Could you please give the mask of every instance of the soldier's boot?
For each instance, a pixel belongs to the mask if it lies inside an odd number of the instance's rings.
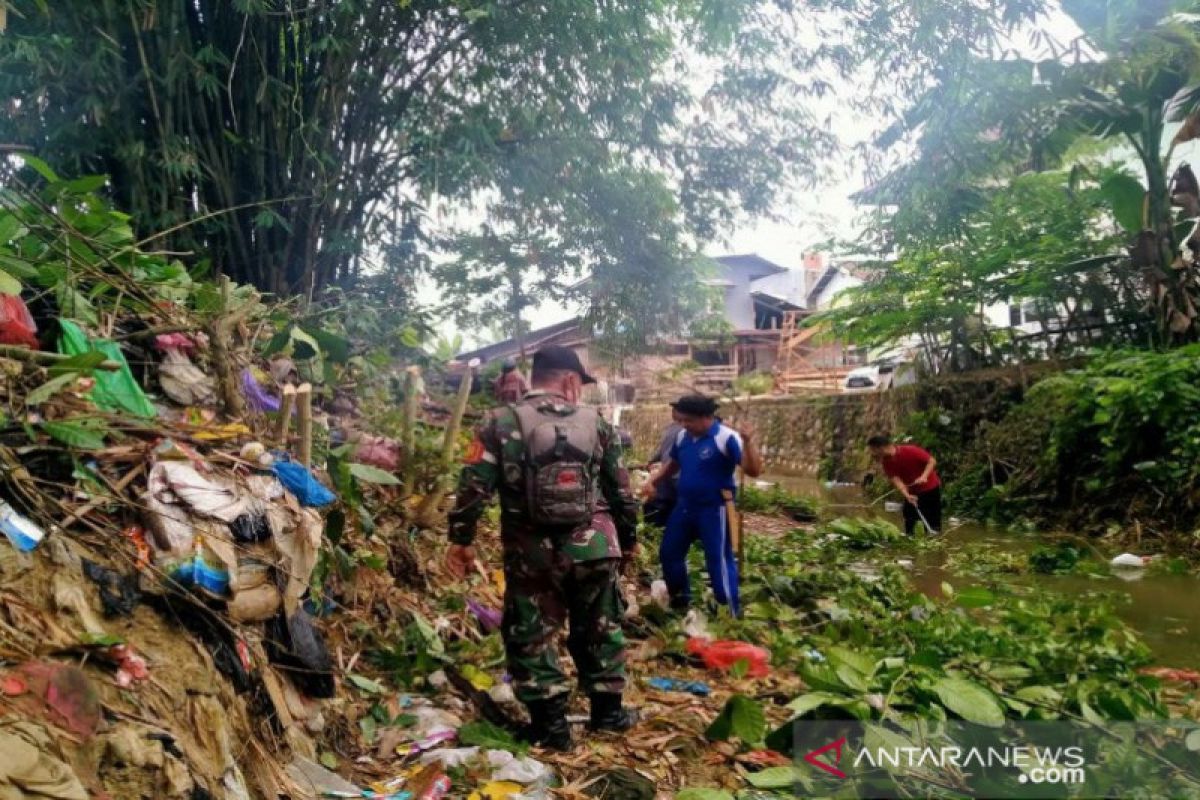
[[[547,699],[529,702],[527,706],[530,714],[531,721],[524,732],[524,738],[536,745],[560,752],[569,752],[574,747],[570,725],[566,718],[566,711],[569,695],[564,693]]]
[[[622,707],[622,695],[618,693],[605,692],[591,695],[590,729],[594,731],[625,732],[635,726],[639,718],[638,712],[634,709]]]

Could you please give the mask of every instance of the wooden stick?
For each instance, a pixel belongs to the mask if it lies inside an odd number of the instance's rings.
[[[8,345],[0,345],[0,357],[6,357],[31,363],[53,366],[75,356],[50,352],[36,351],[24,346]],[[121,367],[120,363],[106,359],[94,368],[108,371],[118,371]]]
[[[281,409],[275,437],[279,445],[286,450],[288,446],[288,435],[296,399],[296,388],[290,384],[286,384],[282,390],[282,396]]]
[[[306,467],[310,467],[312,451],[312,387],[310,383],[305,383],[296,389],[296,397],[298,405],[298,423],[300,440],[299,447],[299,457],[302,464]]]

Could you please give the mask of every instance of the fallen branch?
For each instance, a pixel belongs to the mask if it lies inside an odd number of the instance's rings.
[[[58,353],[38,351],[23,346],[7,345],[0,345],[0,356],[41,365],[53,366],[74,357]],[[105,360],[95,367],[106,371],[120,371],[121,365],[115,361]]]

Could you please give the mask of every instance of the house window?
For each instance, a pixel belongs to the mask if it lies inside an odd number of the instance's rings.
[[[1009,305],[1009,323],[1010,327],[1018,327],[1022,325],[1023,320],[1022,307],[1018,305]]]

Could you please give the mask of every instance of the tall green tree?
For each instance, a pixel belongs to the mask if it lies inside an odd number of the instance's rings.
[[[747,215],[775,210],[788,189],[817,175],[832,138],[808,112],[807,98],[828,92],[830,75],[865,71],[894,76],[906,88],[896,96],[881,92],[870,102],[888,112],[932,76],[944,53],[992,51],[1004,30],[1037,13],[1043,0],[932,0],[916,12],[908,2],[868,0],[800,4],[787,0],[542,0],[62,0],[10,0],[9,30],[0,38],[0,93],[12,100],[0,126],[0,140],[30,145],[65,174],[107,173],[117,205],[131,210],[139,229],[172,231],[167,247],[273,292],[309,293],[331,284],[351,286],[370,273],[394,275],[415,262],[394,254],[436,235],[428,221],[465,207],[482,208],[492,230],[516,243],[550,241],[561,253],[531,263],[527,281],[577,271],[594,276],[593,315],[610,329],[628,332],[655,307],[681,317],[672,293],[637,288],[689,281],[690,254]]]
[[[16,0],[9,30],[0,41],[0,93],[13,99],[0,138],[32,146],[65,174],[107,173],[118,204],[131,209],[140,228],[163,230],[214,214],[171,235],[171,247],[209,259],[215,268],[277,292],[307,292],[331,283],[350,283],[370,267],[367,256],[402,237],[403,215],[430,203],[465,201],[496,192],[569,240],[561,198],[600,182],[626,196],[642,190],[643,173],[672,174],[678,181],[672,219],[705,234],[740,209],[763,210],[788,178],[811,174],[818,145],[828,141],[796,102],[781,102],[798,85],[761,71],[762,44],[752,42],[772,2],[615,2],[496,0],[340,0],[336,3],[277,0],[69,0],[43,12],[37,2]],[[705,87],[710,108],[729,98],[739,126],[715,125],[685,85],[684,53],[732,59]]]
[[[1154,341],[1173,345],[1200,338],[1200,273],[1196,271],[1195,250],[1184,246],[1200,209],[1200,192],[1191,180],[1171,189],[1171,177],[1180,165],[1175,146],[1200,135],[1200,25],[1196,0],[1064,0],[1060,7],[1078,25],[1080,36],[1062,43],[1041,36],[1039,56],[1026,58],[1009,52],[1003,59],[962,53],[943,64],[945,78],[926,90],[879,143],[885,147],[905,138],[916,146],[916,157],[863,195],[866,200],[885,206],[873,243],[882,250],[920,244],[931,232],[940,235],[962,227],[982,205],[990,187],[1010,182],[1023,173],[1069,166],[1082,149],[1128,148],[1138,166],[1136,176],[1111,174],[1101,188],[1112,218],[1124,230],[1132,265],[1157,321]],[[1189,121],[1174,143],[1168,141],[1171,122]]]
[[[1093,344],[1144,341],[1149,320],[1143,310],[1150,298],[1120,247],[1120,238],[1108,223],[1108,206],[1102,187],[1119,171],[1096,169],[1089,176],[1083,171],[1028,173],[1000,186],[978,191],[978,207],[958,218],[958,224],[928,231],[923,238],[908,234],[896,258],[871,265],[871,280],[847,293],[844,302],[823,317],[855,340],[877,348],[917,342],[931,371],[957,371],[1012,362],[1048,352],[1067,356]],[[988,321],[989,309],[1009,304],[1033,310],[1039,329],[1033,333]]]

